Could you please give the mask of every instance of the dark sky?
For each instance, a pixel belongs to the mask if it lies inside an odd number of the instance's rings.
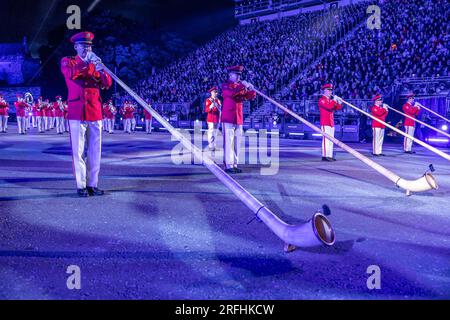
[[[190,0],[185,1],[175,0],[130,0],[126,1],[114,0],[100,0],[93,11],[111,10],[115,14],[121,15],[137,21],[149,27],[164,31],[174,31],[179,33],[184,37],[195,42],[201,41],[203,37],[207,37],[216,30],[221,31],[233,23],[233,12],[234,4],[233,0]],[[36,1],[24,0],[0,0],[0,42],[21,42],[24,36],[28,38],[28,43],[32,45],[32,51],[36,51],[41,45],[47,42],[48,31],[65,24],[68,17],[66,10],[68,6],[74,4],[80,7],[84,16],[83,19],[90,19],[87,10],[94,0],[40,0]]]

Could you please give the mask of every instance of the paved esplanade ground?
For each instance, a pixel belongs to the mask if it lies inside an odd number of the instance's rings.
[[[175,144],[167,133],[125,135],[121,132],[104,136],[100,187],[109,191],[107,196],[84,199],[76,197],[68,137],[54,134],[19,136],[12,125],[9,133],[0,135],[0,298],[77,299],[135,299],[257,299],[450,298],[450,163],[419,147],[416,155],[403,155],[400,145],[386,145],[384,152],[390,156],[374,160],[406,179],[417,179],[433,162],[440,189],[407,197],[388,180],[339,148],[336,163],[320,162],[320,141],[280,140],[280,172],[273,176],[262,176],[258,165],[244,166],[245,173],[235,176],[239,182],[273,211],[289,223],[303,223],[325,202],[333,210],[330,219],[336,231],[337,242],[333,248],[305,248],[286,255],[283,251],[283,243],[261,222],[248,223],[254,215],[203,166],[174,165],[169,155]],[[377,264],[381,269],[381,290],[368,291],[366,268]],[[66,269],[70,264],[81,267],[81,290],[68,290]],[[371,151],[371,144],[353,144],[357,149],[368,155]]]

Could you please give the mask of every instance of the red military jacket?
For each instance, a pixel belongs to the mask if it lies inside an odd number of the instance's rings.
[[[64,113],[63,115],[64,112],[61,108],[58,102],[54,102],[53,105],[53,106],[55,117],[63,117]]]
[[[147,120],[151,120],[152,118],[152,116],[150,112],[148,112],[145,108],[144,111],[144,118]]]
[[[4,116],[8,115],[9,108],[9,104],[5,101],[1,101],[3,102],[0,102],[0,116]]]
[[[14,105],[16,109],[16,116],[19,117],[25,117],[27,110],[28,104],[24,102],[20,102],[16,101],[14,104]]]
[[[102,110],[103,119],[105,119],[109,118],[110,114],[110,110],[108,104],[104,104]]]
[[[75,57],[66,57],[61,60],[61,71],[64,75],[68,91],[68,114],[67,119],[71,120],[94,121],[102,120],[102,105],[100,93],[100,89],[108,89],[112,84],[112,78],[105,72],[99,72],[95,70],[94,64],[84,62],[78,55]]]
[[[239,83],[235,83],[228,81],[222,84],[223,107],[221,119],[223,123],[228,123],[240,125],[243,125],[243,101],[248,100],[253,100],[256,96],[256,92],[247,90],[243,84]]]
[[[414,118],[419,114],[420,110],[418,107],[413,106],[408,103],[405,103],[403,107],[403,112],[408,115]],[[409,118],[405,117],[404,126],[407,127],[405,126],[415,127],[415,121]]]
[[[372,114],[375,118],[379,119],[385,122],[386,118],[388,114],[388,110],[382,106],[373,105],[371,110]],[[378,122],[379,121],[373,120],[372,121],[372,128],[378,128],[385,129],[385,125]]]
[[[207,122],[216,123],[218,123],[220,119],[220,115],[221,111],[220,110],[221,106],[221,102],[218,98],[214,99],[210,98],[206,99],[205,104],[205,111],[207,114]]]
[[[334,127],[334,112],[338,110],[342,109],[343,106],[339,104],[335,101],[325,96],[322,96],[319,100],[318,105],[320,112],[320,125],[323,126],[327,126]]]

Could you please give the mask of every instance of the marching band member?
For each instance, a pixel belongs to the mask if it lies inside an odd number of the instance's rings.
[[[342,109],[342,102],[339,97],[332,98],[333,84],[326,84],[322,86],[323,94],[319,100],[318,105],[320,112],[320,122],[322,131],[333,137],[334,137],[335,128],[334,127],[334,112],[338,110]],[[322,161],[337,161],[333,156],[333,148],[334,144],[328,139],[324,136],[322,140]]]
[[[43,104],[42,113],[43,111],[44,129],[45,131],[49,131],[50,129],[50,116],[51,118],[50,104],[49,99],[46,99]]]
[[[57,134],[63,134],[64,132],[64,107],[63,103],[62,98],[61,96],[56,96],[56,101],[53,108],[55,110],[56,124]]]
[[[67,116],[68,118],[68,105],[67,101],[64,101],[63,104],[64,109],[63,114],[64,122],[64,131],[68,133],[69,131],[69,122]]]
[[[32,106],[30,104],[26,103],[25,114],[25,133],[27,133],[30,128],[30,115],[32,108]]]
[[[131,127],[134,109],[129,101],[125,101],[125,102],[122,109],[121,108],[121,113],[123,116],[124,128],[124,132],[130,134],[131,134]]]
[[[104,103],[102,107],[102,123],[103,131],[108,131],[107,117],[109,110],[108,110],[109,108],[107,103]]]
[[[37,119],[37,125],[39,133],[44,133],[45,129],[44,116],[44,104],[42,96],[39,96],[38,100],[35,104]]]
[[[113,134],[114,132],[115,119],[117,112],[117,110],[113,104],[113,102],[111,99],[108,101],[108,105],[107,124],[109,134]]]
[[[33,129],[38,127],[38,114],[37,107],[38,105],[35,101],[32,106],[32,115],[31,120]]]
[[[9,104],[4,100],[3,95],[0,94],[0,133],[6,133],[7,131],[7,125],[9,108]]]
[[[221,112],[222,104],[221,106],[221,101],[217,98],[218,94],[218,87],[214,86],[207,91],[212,95],[205,101],[205,111],[207,114],[207,119],[208,132],[207,130],[208,145],[210,150],[213,151],[216,149],[216,140],[217,134],[219,127]]]
[[[131,120],[131,131],[135,132],[136,128],[136,114],[137,106],[135,104],[131,104],[131,106],[133,109]]]
[[[101,60],[92,51],[92,42],[94,38],[94,34],[90,32],[80,32],[71,37],[71,40],[77,53],[76,57],[64,57],[61,62],[61,70],[64,76],[68,90],[68,114],[74,171],[77,185],[77,192],[80,197],[103,195],[105,191],[98,189],[98,176],[100,171],[101,151],[102,129],[102,107],[100,93],[100,89],[108,89],[112,84],[112,79],[104,70]],[[87,153],[86,162],[83,157],[85,145],[87,145]]]
[[[385,129],[385,125],[380,123],[376,120],[372,120],[373,140],[373,146],[372,155],[377,156],[386,156],[382,152],[382,148],[384,139]],[[386,104],[383,104],[383,99],[381,94],[375,96],[372,100],[374,103],[371,110],[372,115],[378,119],[385,122],[386,118],[388,114],[388,109]]]
[[[152,133],[152,116],[150,112],[148,112],[144,107],[144,113],[145,125],[147,135]],[[151,101],[147,101],[148,104],[151,105],[150,102]]]
[[[16,111],[16,115],[18,127],[18,133],[24,135],[26,132],[26,120],[25,115],[27,107],[27,105],[22,95],[21,94],[17,94],[17,100],[14,104]]]
[[[403,112],[411,117],[416,118],[420,111],[420,107],[415,104],[415,95],[411,93],[407,95],[407,102],[403,106]],[[415,121],[405,116],[404,125],[406,134],[414,136],[415,130]],[[409,154],[413,154],[415,153],[412,149],[413,140],[404,137],[404,152]]]
[[[224,151],[224,158],[225,172],[230,173],[240,173],[243,171],[237,167],[239,160],[240,149],[243,130],[243,101],[248,100],[253,100],[256,96],[256,92],[252,90],[252,86],[248,82],[239,80],[244,69],[244,66],[233,66],[227,68],[228,74],[228,79],[222,86],[223,105],[221,119],[223,131]]]

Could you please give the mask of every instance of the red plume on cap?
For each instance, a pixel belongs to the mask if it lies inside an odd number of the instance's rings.
[[[327,90],[333,90],[334,88],[332,84],[325,84],[320,88],[323,90],[329,89]]]
[[[210,93],[213,91],[218,91],[218,87],[216,86],[213,87],[208,90],[209,94]]]
[[[408,99],[416,97],[415,96],[415,94],[413,93],[409,93],[406,97]]]
[[[374,102],[378,100],[382,100],[383,99],[381,94],[378,94],[372,98],[373,103]]]
[[[59,95],[55,97],[56,100],[61,99],[62,99],[62,96]]]
[[[244,70],[244,68],[245,67],[237,65],[239,66],[233,66],[227,67],[227,71],[229,72],[238,73],[242,73]]]
[[[94,38],[94,34],[92,32],[86,31],[85,32],[81,32],[74,35],[70,38],[70,40],[72,43],[76,43],[91,44]]]

